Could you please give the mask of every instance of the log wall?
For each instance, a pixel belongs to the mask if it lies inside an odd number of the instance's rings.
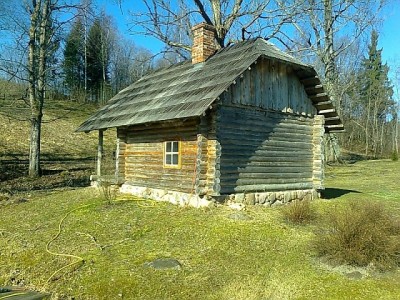
[[[319,190],[324,189],[324,135],[325,131],[324,126],[325,121],[324,116],[320,115],[316,115],[314,118],[313,131],[313,183],[314,189]]]
[[[220,166],[220,194],[246,193],[250,192],[296,190],[305,190],[313,188],[313,163],[314,159],[313,152],[313,118],[262,110],[250,109],[246,107],[230,106],[223,105],[219,108],[217,116],[217,138],[221,145]]]
[[[247,106],[276,111],[308,116],[312,116],[316,114],[316,110],[306,93],[303,85],[299,80],[290,65],[284,64],[277,61],[264,59],[260,59],[257,63],[243,73],[241,77],[236,80],[235,84],[230,86],[223,96],[223,104]]]
[[[125,176],[125,162],[126,144],[127,132],[125,128],[119,127],[121,128],[117,128],[117,141],[119,142],[118,161],[118,168],[117,173],[118,171],[118,177],[124,178]]]
[[[199,121],[195,119],[191,120],[159,123],[148,125],[143,125],[131,126],[123,130],[119,130],[118,136],[123,143],[120,147],[120,170],[125,170],[125,182],[129,185],[190,193],[194,193],[196,182],[197,172],[202,172],[205,174],[206,170],[197,170],[198,144],[198,129]],[[165,168],[163,165],[164,145],[163,141],[174,141],[176,140],[181,141],[181,168]]]

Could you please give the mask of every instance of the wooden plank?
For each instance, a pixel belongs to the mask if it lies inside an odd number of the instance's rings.
[[[324,93],[313,94],[315,95],[310,95],[309,98],[314,102],[329,101],[330,99],[327,93],[323,92]]]
[[[335,113],[337,111],[334,109],[324,109],[326,110],[322,110],[318,111],[318,114],[322,114],[322,115],[331,113]]]
[[[271,184],[249,185],[245,185],[235,186],[236,185],[229,186],[224,186],[223,190],[222,188],[221,190],[221,194],[228,194],[233,192],[231,191],[238,192],[254,192],[277,191],[294,190],[301,189],[310,189],[314,188],[312,182],[301,182],[299,183],[276,184]]]
[[[313,95],[321,93],[324,93],[324,89],[322,84],[317,84],[313,86],[309,86],[305,88],[306,93],[310,96]]]
[[[307,89],[307,87],[314,86],[320,84],[320,78],[319,80],[318,76],[311,76],[313,77],[309,77],[300,79],[300,81]]]
[[[333,117],[325,117],[325,122],[334,121],[340,121],[340,117],[339,116],[335,116]]]
[[[104,130],[99,130],[98,133],[98,140],[97,159],[97,165],[96,170],[97,168],[96,174],[99,176],[101,176],[102,172],[101,170],[102,166],[102,160],[104,149],[103,143],[104,137]]]

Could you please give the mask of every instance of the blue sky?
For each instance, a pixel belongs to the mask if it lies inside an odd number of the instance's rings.
[[[383,22],[378,29],[380,33],[379,40],[379,47],[383,48],[382,56],[385,63],[386,61],[391,69],[391,77],[393,81],[395,77],[395,70],[400,68],[400,0],[388,0],[389,3],[381,13],[384,21]],[[129,23],[130,19],[129,10],[134,10],[136,5],[140,6],[141,1],[135,0],[123,0],[121,8],[115,4],[118,1],[96,0],[100,8],[104,7],[106,9],[106,13],[114,17],[121,32],[126,36],[132,38],[136,45],[145,47],[156,54],[163,46],[162,43],[150,37],[137,35],[132,36],[129,31],[130,26]]]
[[[384,20],[380,32],[379,42],[379,46],[383,48],[382,55],[384,61],[386,61],[391,68],[393,73],[395,68],[400,68],[400,0],[392,0],[382,13]]]

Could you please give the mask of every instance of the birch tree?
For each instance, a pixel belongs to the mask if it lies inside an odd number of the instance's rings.
[[[41,129],[42,125],[44,106],[49,83],[56,70],[59,66],[55,66],[56,61],[55,57],[59,41],[59,35],[60,29],[68,20],[68,13],[79,7],[73,0],[69,1],[55,0],[27,0],[22,3],[18,1],[13,1],[13,8],[7,11],[5,24],[9,40],[1,46],[8,51],[0,51],[0,70],[14,80],[16,79],[27,84],[27,93],[24,97],[29,108],[28,119],[30,124],[29,147],[29,161],[28,174],[32,177],[40,176]],[[58,17],[63,13],[63,19],[67,19],[61,22]]]
[[[31,7],[29,8],[30,14],[29,40],[28,47],[28,72],[30,115],[31,130],[30,133],[29,168],[29,176],[34,177],[40,175],[40,152],[41,130],[44,100],[45,98],[47,55],[50,44],[52,32],[50,27],[51,23],[52,12],[54,8],[50,0],[32,0]]]

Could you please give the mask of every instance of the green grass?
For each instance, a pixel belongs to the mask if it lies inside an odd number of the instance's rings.
[[[233,212],[225,207],[206,209],[182,208],[167,204],[144,201],[120,201],[108,206],[103,197],[90,188],[82,188],[74,190],[32,193],[29,202],[4,206],[0,210],[0,284],[7,285],[21,283],[29,287],[53,293],[54,299],[134,299],[347,299],[400,299],[400,272],[378,273],[364,269],[367,275],[360,279],[350,279],[342,269],[329,266],[315,256],[310,245],[318,223],[302,226],[291,225],[285,222],[281,210],[257,207],[251,207],[245,212],[253,218],[247,221],[233,220],[227,217]],[[312,203],[319,213],[327,212],[335,206],[356,199],[373,199],[387,205],[398,215],[400,207],[400,188],[391,182],[400,171],[400,162],[384,161],[366,161],[346,166],[330,167],[327,172],[327,191],[331,199]],[[50,250],[80,256],[85,260],[84,264],[68,268],[59,273],[46,285],[47,280],[53,272],[74,261],[74,259],[52,256],[45,251],[46,244],[57,232],[59,222],[68,212],[88,203],[94,205],[73,211],[64,221],[61,235],[50,246]],[[146,267],[145,263],[161,257],[174,257],[182,263],[182,270],[156,270]],[[384,176],[375,176],[384,171]]]

